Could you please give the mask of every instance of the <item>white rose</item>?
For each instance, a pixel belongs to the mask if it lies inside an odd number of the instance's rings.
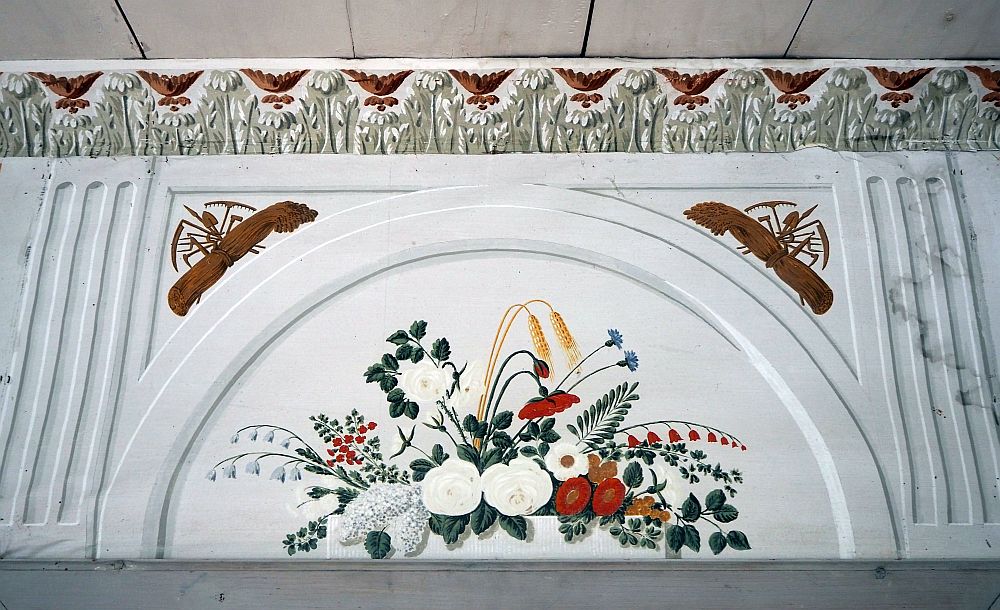
[[[468,514],[479,505],[482,495],[482,480],[477,468],[470,463],[453,458],[427,472],[422,482],[422,498],[424,504],[430,512],[443,515],[455,516]]]
[[[435,402],[445,394],[451,383],[451,375],[446,371],[427,361],[424,361],[407,369],[400,378],[400,386],[408,397],[416,401],[429,402]]]
[[[483,384],[485,371],[483,365],[478,361],[472,361],[467,364],[465,369],[461,376],[459,385],[449,400],[449,406],[461,410],[468,408],[478,401],[484,390]]]
[[[575,444],[567,442],[560,442],[551,446],[545,458],[545,463],[556,479],[563,481],[587,473],[589,469],[589,464],[586,457]]]
[[[501,513],[508,516],[527,515],[532,513],[548,502],[552,495],[553,487],[549,474],[538,466],[536,462],[528,458],[520,457],[511,461],[509,465],[497,464],[488,468],[482,475],[482,483],[486,501]]]

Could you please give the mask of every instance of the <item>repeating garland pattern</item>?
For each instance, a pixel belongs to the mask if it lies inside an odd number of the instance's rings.
[[[0,72],[0,157],[330,153],[377,154],[408,153],[475,154],[509,152],[787,152],[812,146],[849,151],[951,150],[1000,150],[1000,71],[993,66],[905,67],[795,63],[777,67],[738,67],[666,67],[633,65],[588,71],[566,68],[374,70],[364,69],[300,69],[277,73],[248,68],[177,71],[116,70],[63,74],[39,72]]]

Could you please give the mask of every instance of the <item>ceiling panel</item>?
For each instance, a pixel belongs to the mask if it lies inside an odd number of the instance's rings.
[[[1000,56],[1000,3],[996,0],[911,0],[887,2],[883,0],[852,0],[848,2],[825,1],[813,3],[789,52],[789,56],[802,57],[920,58],[986,58]]]
[[[350,29],[347,19],[346,0],[296,0],[292,2],[276,2],[272,0],[242,0],[238,2],[214,0],[172,0],[168,2],[151,2],[147,0],[120,0],[125,11],[149,58],[258,57],[353,57]]]
[[[535,0],[401,0],[390,3],[379,3],[368,0],[350,0],[350,14],[357,57],[578,56],[581,51],[589,8],[589,0],[554,0],[542,2]]]
[[[676,57],[773,57],[784,53],[808,4],[808,0],[705,0],[694,2],[687,0],[596,0],[587,51],[587,56]]]
[[[0,60],[27,59],[71,59],[138,58],[140,54],[113,0],[43,0],[32,2],[16,0],[0,0]]]

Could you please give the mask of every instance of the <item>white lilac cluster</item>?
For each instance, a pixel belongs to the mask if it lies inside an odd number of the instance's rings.
[[[427,526],[430,514],[421,499],[421,491],[419,486],[413,485],[382,483],[375,483],[347,505],[340,520],[340,536],[341,542],[364,537],[371,531],[386,530],[391,537],[393,546],[403,553],[411,552],[417,547]]]

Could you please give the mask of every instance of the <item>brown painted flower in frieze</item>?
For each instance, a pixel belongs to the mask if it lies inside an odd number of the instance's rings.
[[[799,105],[808,103],[811,98],[804,91],[823,75],[829,68],[825,68],[799,73],[792,73],[764,67],[762,71],[782,94],[777,98],[777,102],[786,104],[793,110]]]
[[[261,103],[272,104],[276,110],[295,101],[295,98],[286,93],[295,86],[309,70],[302,70],[291,71],[279,74],[274,74],[252,69],[244,68],[239,71],[245,74],[256,86],[269,93],[261,98]]]
[[[91,103],[87,100],[82,98],[89,90],[94,83],[103,73],[99,71],[74,77],[58,77],[51,74],[39,72],[29,72],[30,75],[41,81],[44,85],[61,98],[55,104],[56,109],[68,109],[70,114],[74,114],[80,109],[87,108]]]
[[[912,100],[914,96],[906,90],[912,88],[924,77],[934,69],[931,67],[899,72],[876,66],[868,66],[867,70],[873,74],[880,85],[889,90],[878,98],[883,101],[889,101],[894,109]]]
[[[965,68],[978,76],[982,84],[990,92],[982,97],[982,102],[992,102],[995,106],[1000,107],[1000,70],[991,70],[987,68],[979,66],[968,66]]]
[[[675,70],[664,68],[654,68],[655,71],[664,76],[674,89],[682,94],[673,101],[673,105],[683,105],[689,110],[693,110],[698,106],[706,104],[711,100],[706,96],[702,95],[720,76],[727,72],[727,69],[719,69],[695,74],[681,73]]]
[[[553,68],[554,72],[560,75],[569,86],[579,92],[570,97],[570,101],[581,103],[584,109],[603,100],[603,96],[595,91],[604,87],[613,76],[619,72],[622,68],[614,68],[588,73],[578,72],[564,68]]]
[[[468,71],[449,70],[450,74],[471,94],[466,100],[465,104],[477,106],[478,110],[485,110],[491,105],[498,103],[501,99],[493,93],[513,72],[513,68],[481,75],[467,72]]]
[[[403,82],[414,71],[408,70],[382,75],[369,74],[356,70],[344,69],[340,71],[348,75],[353,81],[358,83],[360,87],[371,95],[364,102],[364,106],[375,106],[377,110],[383,111],[387,108],[398,104],[400,100],[390,95],[396,91]]]
[[[183,94],[193,85],[203,72],[202,70],[175,75],[164,75],[137,69],[137,74],[150,85],[152,89],[162,96],[156,105],[163,106],[168,106],[171,111],[177,111],[180,107],[189,105],[192,101]]]

